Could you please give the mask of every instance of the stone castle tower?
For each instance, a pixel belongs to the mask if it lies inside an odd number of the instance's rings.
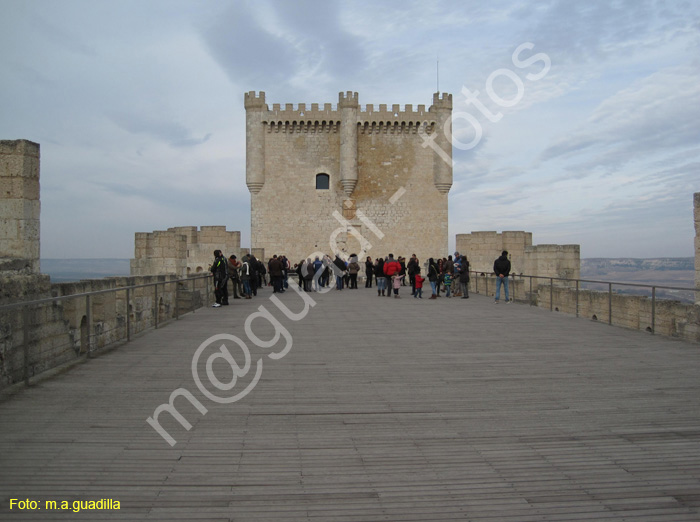
[[[435,93],[431,107],[406,105],[403,111],[398,105],[360,106],[357,92],[340,93],[337,108],[327,104],[272,105],[271,110],[265,100],[265,93],[252,91],[244,95],[246,114],[246,181],[251,194],[251,248],[264,249],[266,258],[276,254],[286,254],[293,263],[320,253],[356,254],[373,258],[390,254],[409,256],[415,252],[422,262],[430,257],[447,255],[448,246],[448,193],[452,184],[451,142],[449,138],[453,95]]]

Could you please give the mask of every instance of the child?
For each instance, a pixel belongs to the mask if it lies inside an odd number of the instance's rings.
[[[392,276],[392,284],[394,291],[394,297],[396,298],[400,298],[399,294],[399,290],[401,286],[402,281],[404,277],[404,275],[399,275],[401,274],[397,273]]]
[[[422,298],[422,290],[423,282],[426,280],[420,274],[420,268],[417,268],[416,271],[414,278],[415,282],[415,291],[414,298]]]
[[[448,272],[447,271],[444,275],[445,297],[447,298],[451,297],[450,290],[451,288],[452,274]]]

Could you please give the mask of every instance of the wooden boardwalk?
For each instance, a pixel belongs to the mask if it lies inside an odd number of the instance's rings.
[[[311,294],[316,305],[303,317],[300,297],[290,290],[281,297],[299,320],[288,319],[270,300],[267,288],[255,300],[235,300],[230,307],[204,309],[0,401],[0,520],[327,521],[558,521],[583,520],[700,521],[700,346],[600,324],[518,304],[495,304],[488,298],[426,300],[377,298],[375,290],[361,290]],[[244,352],[226,339],[203,350],[196,369],[207,391],[229,398],[249,386],[250,392],[235,403],[219,404],[204,396],[193,380],[192,359],[197,348],[214,334],[230,334],[243,340],[251,353],[251,367],[228,392],[215,388],[206,373],[206,362],[223,342],[241,367]],[[282,335],[271,348],[259,348],[246,333],[245,320],[261,305],[284,326],[293,342],[290,352],[274,360],[267,355],[286,346]],[[167,411],[158,420],[176,442],[172,448],[145,420],[179,388],[188,389],[206,410],[204,415],[182,396],[173,403],[193,428],[187,432]],[[46,506],[46,501],[118,499],[121,509],[74,512]],[[222,386],[232,380],[232,368],[218,357],[211,368]],[[259,318],[252,322],[252,332],[264,341],[274,339],[269,321]],[[10,510],[10,499],[35,499],[42,510]],[[259,381],[252,385],[260,361]]]

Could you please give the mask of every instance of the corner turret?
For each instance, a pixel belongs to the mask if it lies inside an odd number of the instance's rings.
[[[255,194],[259,193],[263,186],[265,181],[265,161],[263,120],[265,112],[267,112],[267,106],[265,102],[265,92],[261,91],[257,97],[254,90],[244,94],[244,103],[246,111],[246,183],[251,193]]]
[[[435,113],[436,123],[436,128],[435,145],[445,153],[443,154],[435,154],[434,159],[434,185],[440,193],[447,195],[453,183],[452,148],[451,138],[452,134],[451,121],[453,104],[452,99],[452,95],[447,93],[433,93],[433,104],[428,111]]]
[[[359,105],[358,92],[347,91],[346,93],[340,92],[338,106],[341,115],[340,156],[340,176],[345,195],[349,198],[352,194],[358,181],[357,155],[358,151],[358,144],[357,140],[358,132],[357,124],[358,120]]]

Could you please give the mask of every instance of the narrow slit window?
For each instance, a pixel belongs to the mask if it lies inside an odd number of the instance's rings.
[[[321,173],[316,175],[316,189],[319,190],[329,190],[329,175],[324,173]]]

